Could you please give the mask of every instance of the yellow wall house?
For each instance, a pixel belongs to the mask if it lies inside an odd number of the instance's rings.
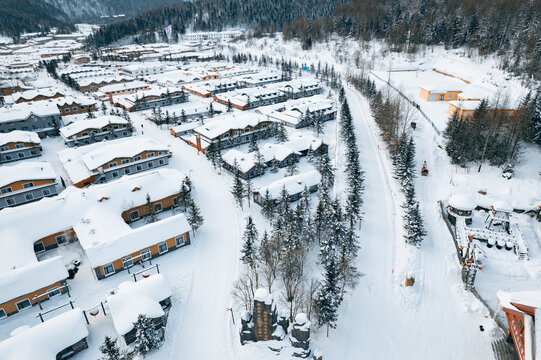
[[[450,101],[457,100],[458,96],[462,91],[456,87],[451,87],[451,88],[444,86],[439,87],[433,86],[421,86],[419,97],[426,101]]]

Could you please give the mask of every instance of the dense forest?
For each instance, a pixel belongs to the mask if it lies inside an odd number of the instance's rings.
[[[433,45],[441,44],[449,48],[456,48],[464,46],[478,48],[481,54],[496,53],[504,55],[503,68],[520,75],[541,79],[541,0],[387,0],[371,1],[364,0],[338,6],[331,16],[321,17],[313,21],[308,19],[298,19],[284,26],[282,30],[286,39],[299,38],[307,48],[315,41],[323,41],[333,34],[366,40],[383,39],[396,50],[415,52],[420,44]]]
[[[284,24],[290,23],[299,18],[313,19],[331,15],[336,6],[345,4],[347,0],[309,0],[301,1],[279,0],[272,1],[250,0],[200,0],[196,2],[185,2],[169,7],[147,11],[127,20],[106,26],[101,29],[88,39],[88,43],[93,46],[104,46],[128,36],[134,36],[137,41],[145,42],[154,41],[156,32],[162,35],[164,28],[171,26],[171,31],[168,35],[173,41],[188,28],[195,30],[222,30],[229,27],[237,27],[242,26],[253,27],[261,31],[273,32],[281,29]]]
[[[16,37],[25,32],[45,32],[51,27],[57,27],[61,32],[73,30],[73,27],[66,20],[66,15],[54,7],[41,0],[2,0],[0,3],[0,34],[6,35],[12,37]]]

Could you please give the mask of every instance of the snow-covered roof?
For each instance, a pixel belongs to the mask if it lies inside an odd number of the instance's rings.
[[[0,133],[0,147],[9,143],[31,143],[39,145],[41,141],[37,133],[28,131],[15,130],[8,133]]]
[[[271,120],[267,120],[264,116],[253,113],[237,113],[220,116],[208,121],[207,123],[194,129],[194,131],[210,139],[216,138],[218,136],[223,134],[228,131],[235,129],[243,129],[249,126],[255,126],[265,121],[273,121]]]
[[[324,113],[322,114],[332,113],[337,111],[333,100],[320,95],[314,95],[309,97],[293,100],[287,102],[258,108],[257,112],[261,113],[275,119],[292,124],[298,124],[303,118],[307,110],[311,113]]]
[[[531,307],[537,308],[541,308],[541,290],[533,290],[531,291],[508,292],[502,291],[498,291],[497,294],[501,306],[507,308],[514,310],[519,310],[510,303],[516,303]]]
[[[468,84],[470,85],[465,86],[462,92],[458,95],[460,98],[467,99],[482,99],[490,97],[493,93],[494,92],[484,87],[472,84]]]
[[[133,329],[134,325],[139,315],[144,315],[150,318],[157,318],[164,315],[164,311],[159,303],[172,295],[170,288],[162,274],[156,274],[136,282],[125,282],[121,283],[113,295],[107,296],[107,301],[115,329],[119,335],[124,335]]]
[[[196,121],[194,121],[192,122],[184,123],[173,127],[171,128],[176,134],[185,132],[190,131],[200,126],[200,123]]]
[[[114,92],[118,91],[129,90],[140,88],[148,87],[148,85],[145,81],[133,80],[135,81],[123,82],[117,84],[107,85],[100,88],[100,90],[104,93]]]
[[[0,167],[0,188],[18,181],[31,180],[43,180],[54,179],[56,178],[56,174],[50,164],[46,162],[39,162],[30,161],[26,162],[22,162],[15,165]]]
[[[265,194],[268,189],[269,194],[272,199],[276,199],[280,197],[281,192],[284,187],[289,194],[294,194],[301,193],[305,188],[310,188],[311,186],[318,185],[320,181],[320,174],[315,170],[310,171],[306,172],[296,175],[282,178],[266,186],[259,188],[258,192],[261,194]]]
[[[481,102],[481,101],[476,100],[473,100],[469,101],[450,101],[449,104],[454,106],[459,109],[468,111],[472,111],[476,110],[479,106]]]
[[[465,194],[453,194],[449,199],[449,205],[459,210],[472,210],[476,208],[476,205],[475,200]]]
[[[117,124],[122,124],[127,125],[128,121],[118,116],[109,115],[107,116],[100,116],[94,119],[86,119],[82,121],[78,121],[66,126],[59,129],[60,133],[64,138],[68,138],[85,130],[89,130],[100,129],[110,124],[116,125]]]
[[[21,92],[12,94],[14,102],[16,102],[21,99],[27,100],[31,100],[39,96],[42,96],[50,98],[58,94],[64,95],[62,93],[62,92],[56,89],[50,88],[47,88],[43,89],[34,89]]]
[[[222,159],[231,166],[233,166],[236,164],[238,170],[245,173],[252,169],[255,165],[255,158],[253,153],[245,153],[236,149],[231,149],[222,155]]]
[[[513,208],[507,201],[503,200],[497,200],[499,201],[495,201],[492,205],[492,208],[496,211],[507,212],[509,213],[513,211]]]
[[[26,102],[18,104],[14,104],[13,106],[1,108],[0,111],[0,122],[7,122],[24,120],[34,114],[40,117],[59,115],[60,112],[56,104],[45,101],[40,101],[36,102]]]
[[[12,337],[0,342],[0,353],[3,360],[33,360],[37,358],[45,360],[56,360],[59,352],[85,338],[89,335],[88,329],[81,309],[75,308],[52,318],[31,328],[25,328],[18,331]]]
[[[79,223],[86,212],[95,207],[99,212],[115,213],[117,217],[127,209],[145,204],[147,194],[153,199],[161,199],[178,193],[185,175],[174,169],[163,168],[122,177],[117,180],[104,184],[94,185],[85,189],[80,189],[70,186],[57,196],[11,208],[6,208],[0,211],[0,273],[25,265],[36,260],[33,248],[34,242],[47,236],[71,229],[75,223]],[[28,219],[32,219],[32,226],[28,226]]]
[[[66,149],[57,153],[58,157],[68,175],[73,183],[77,183],[88,178],[101,166],[117,158],[131,158],[145,151],[169,151],[168,147],[160,144],[153,139],[145,137],[132,137],[91,144],[83,147]]]
[[[261,154],[265,162],[271,161],[273,158],[279,161],[283,161],[289,156],[293,154],[300,155],[298,151],[295,150],[291,147],[286,144],[282,144],[266,143],[259,148]]]
[[[93,208],[83,215],[78,223],[74,224],[74,229],[78,236],[79,241],[93,267],[101,266],[145,248],[190,231],[191,227],[184,214],[179,214],[133,229],[123,221],[119,214],[112,211],[104,211],[97,208]]]
[[[96,101],[90,98],[83,96],[76,97],[72,96],[65,96],[67,97],[62,97],[50,100],[55,103],[59,106],[71,105],[76,104],[83,106],[88,106],[96,104]]]
[[[37,260],[32,246],[27,246],[22,252],[1,250],[7,252],[0,256],[0,258],[6,258],[6,263],[2,263],[0,270],[0,304],[19,297],[28,294],[57,282],[64,280],[69,277],[63,261],[60,256],[41,261]],[[8,268],[6,264],[14,263],[7,257],[15,257],[28,263],[19,267]],[[15,238],[10,240],[15,241],[20,239]],[[20,248],[18,243],[16,248]]]

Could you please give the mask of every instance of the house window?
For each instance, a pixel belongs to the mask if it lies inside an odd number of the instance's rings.
[[[25,156],[25,154],[23,153],[19,153],[18,156],[20,158],[24,158]]]
[[[53,296],[61,294],[60,289],[58,286],[51,289],[47,290],[47,295],[48,293],[49,298],[53,297]]]
[[[129,163],[129,159],[123,159],[121,163],[124,164],[125,164]]]
[[[31,303],[29,299],[25,299],[21,301],[16,303],[17,309],[20,311],[25,309],[31,307]]]
[[[73,110],[74,112],[78,110],[78,108],[77,107],[73,107]]]
[[[134,159],[134,161],[140,161],[142,159],[141,156],[136,156]]]
[[[164,163],[165,163],[163,159],[160,159],[159,162],[160,165],[164,165]]]
[[[148,167],[151,168],[153,168],[154,164],[152,163],[148,163]]]
[[[8,206],[15,205],[15,200],[12,198],[8,198],[6,201],[6,202]]]
[[[9,147],[7,146],[3,146],[5,147],[1,147],[0,150],[3,151],[8,151],[9,149]]]
[[[117,165],[118,164],[114,162],[109,164],[109,168],[116,167]]]
[[[44,189],[42,192],[43,196],[49,196],[51,193],[49,189]]]
[[[112,263],[105,265],[102,268],[105,276],[107,276],[111,275],[115,273],[114,267]]]
[[[0,319],[5,318],[7,316],[4,309],[2,308],[0,308]]]
[[[136,166],[137,171],[142,171],[142,167],[143,166],[140,165]]]
[[[162,210],[162,204],[160,203],[156,203],[155,205],[154,203],[154,208],[155,212],[161,212]]]
[[[122,136],[127,136],[127,132],[125,131],[121,133],[124,135]]]
[[[162,243],[158,245],[159,253],[160,254],[162,254],[168,251],[167,243],[165,242],[163,243]]]
[[[186,243],[184,241],[184,236],[180,236],[176,238],[175,239],[176,245],[177,247],[181,247],[185,245]]]
[[[144,261],[149,260],[151,256],[150,249],[146,249],[141,251],[141,260]]]
[[[131,257],[132,256],[128,256],[128,257],[122,259],[123,265],[125,269],[129,268],[129,267],[133,266],[133,261]]]
[[[119,172],[114,171],[116,172],[112,172],[112,177],[115,178],[119,176],[118,173]]]
[[[33,182],[28,182],[30,183],[25,183],[23,184],[23,188],[29,188],[34,186]]]
[[[10,155],[6,155],[5,158],[8,162],[9,161],[13,159],[12,158]]]
[[[439,96],[439,100],[444,100],[444,94],[440,94]]]
[[[130,211],[129,216],[130,220],[133,221],[139,219],[139,214],[138,210],[135,210],[131,212]]]
[[[2,194],[4,194],[12,192],[12,189],[9,187],[5,188],[4,187],[1,191]]]
[[[147,158],[153,157],[156,155],[153,153],[148,153],[147,156]]]
[[[64,109],[65,113],[69,113],[70,111],[70,109],[68,108],[66,108]]]
[[[25,146],[22,144],[16,144],[15,147],[17,149],[23,148]]]
[[[38,253],[41,252],[45,251],[45,248],[42,242],[36,242],[38,243],[34,243],[34,252]]]
[[[34,199],[33,194],[25,194],[25,200],[29,201]]]
[[[63,235],[59,235],[55,238],[58,245],[66,244],[68,241],[68,240],[66,235],[62,234]]]
[[[130,174],[131,172],[130,168],[126,168],[125,170],[125,174]]]

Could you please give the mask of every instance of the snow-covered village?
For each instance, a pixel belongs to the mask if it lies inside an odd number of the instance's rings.
[[[537,1],[468,2],[384,0],[377,4],[367,1],[327,0],[296,1],[224,0],[223,7],[211,0],[179,1],[108,1],[6,0],[0,11],[0,360],[9,360],[274,359],[420,359],[541,360],[541,22],[541,4]]]

